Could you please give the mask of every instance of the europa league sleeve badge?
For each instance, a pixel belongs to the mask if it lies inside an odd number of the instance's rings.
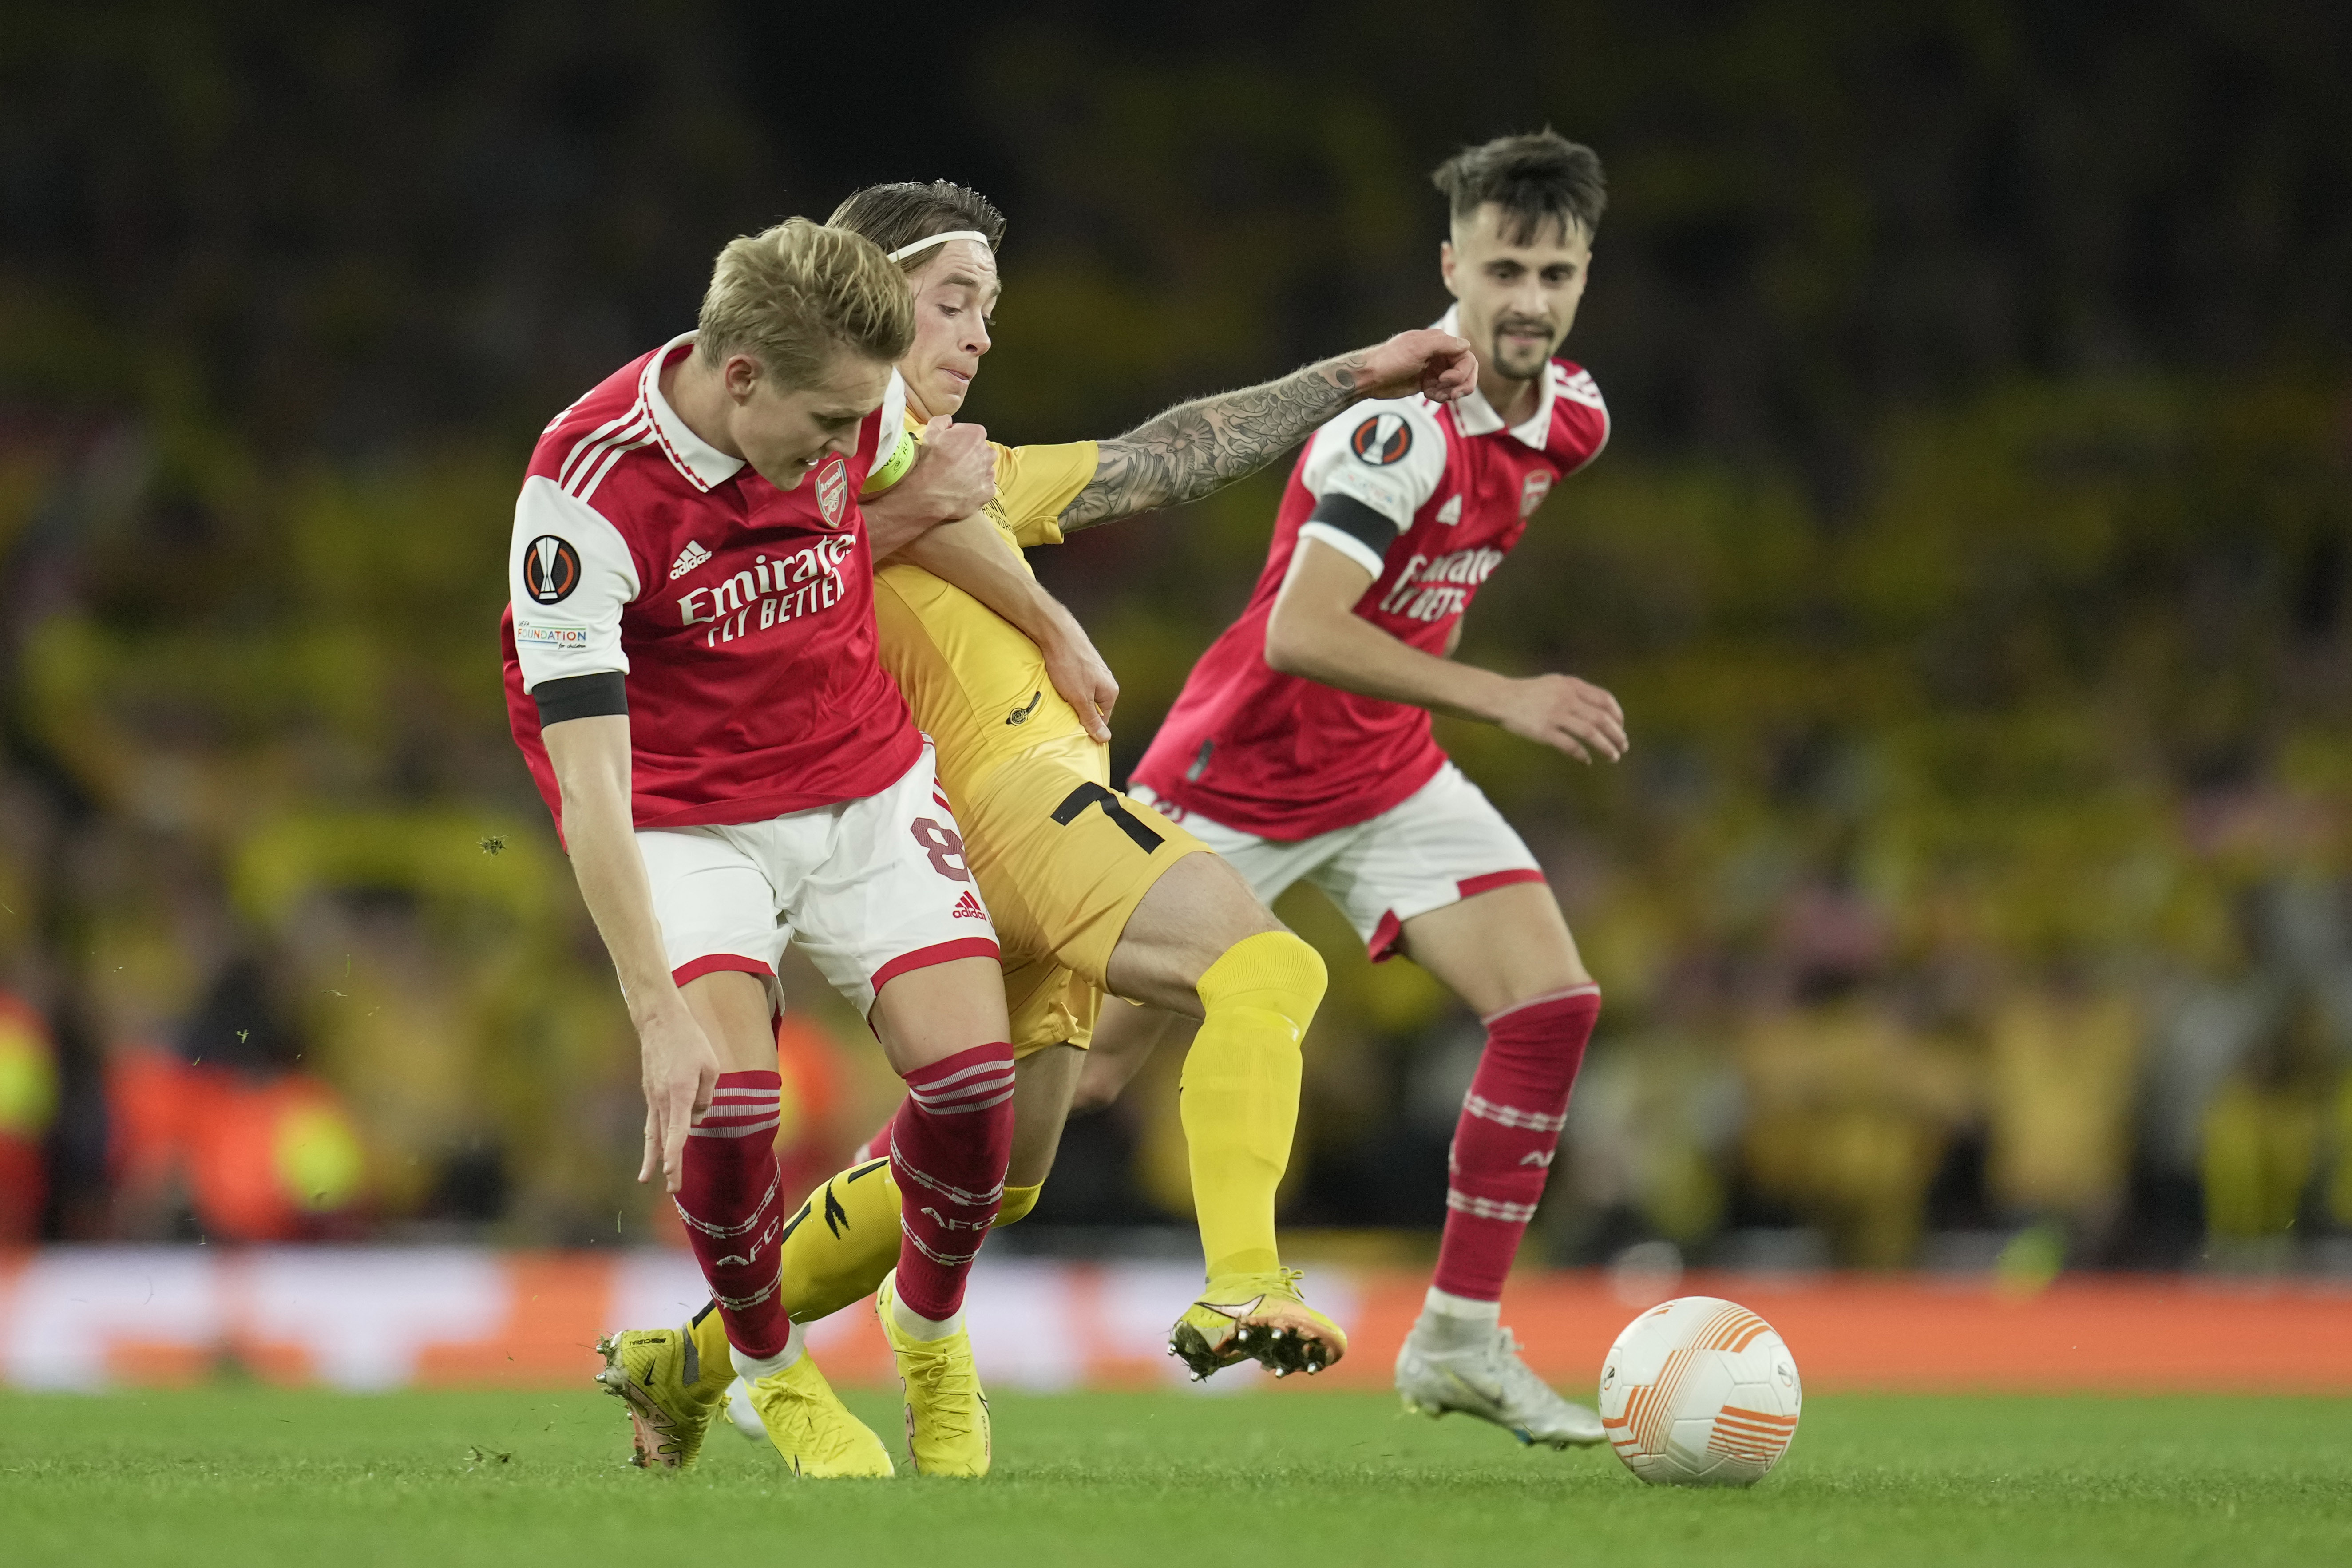
[[[581,577],[581,563],[575,549],[566,541],[555,535],[541,535],[530,541],[524,550],[521,565],[523,585],[534,603],[544,605],[558,604],[569,596],[578,586]]]

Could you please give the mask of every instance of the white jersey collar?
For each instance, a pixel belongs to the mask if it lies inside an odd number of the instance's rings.
[[[690,430],[660,391],[661,373],[681,345],[691,345],[698,335],[691,330],[671,340],[652,356],[641,375],[640,400],[649,410],[659,442],[667,459],[699,490],[707,491],[734,477],[744,466],[743,460],[720,452]]]
[[[1549,444],[1552,407],[1559,376],[1557,364],[1548,358],[1540,374],[1537,407],[1528,419],[1508,429],[1511,436],[1530,448],[1542,451]],[[1450,406],[1458,432],[1466,437],[1487,435],[1505,428],[1502,418],[1475,385],[1465,396]],[[1460,335],[1457,307],[1449,309],[1435,324],[1436,329]]]

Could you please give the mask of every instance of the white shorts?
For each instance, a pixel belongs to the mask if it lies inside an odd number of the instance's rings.
[[[1228,827],[1160,800],[1146,787],[1131,784],[1128,792],[1181,824],[1233,865],[1265,905],[1302,879],[1323,889],[1353,925],[1375,963],[1395,956],[1403,921],[1503,885],[1546,880],[1539,866],[1518,835],[1458,768],[1447,762],[1427,784],[1396,806],[1363,822],[1300,841],[1274,840]]]
[[[936,782],[934,752],[928,739],[918,760],[896,783],[874,795],[749,824],[639,830],[635,835],[651,883],[652,900],[677,984],[729,969],[763,977],[772,1007],[782,1010],[774,967],[788,944],[795,940],[832,985],[864,1015],[883,985],[901,973],[967,957],[999,958],[994,931],[967,864],[953,814]]]

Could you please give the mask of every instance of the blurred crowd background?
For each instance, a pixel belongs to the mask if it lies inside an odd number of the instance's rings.
[[[504,725],[496,636],[512,496],[539,426],[610,369],[687,325],[722,242],[878,179],[955,177],[1009,213],[996,343],[966,412],[1011,442],[1110,436],[1177,397],[1256,379],[1436,317],[1442,211],[1425,172],[1457,144],[1549,122],[1602,153],[1613,194],[1571,354],[1594,373],[1616,421],[1604,458],[1557,491],[1472,612],[1463,657],[1514,671],[1573,670],[1622,697],[1636,743],[1622,767],[1591,769],[1471,725],[1444,738],[1541,855],[1609,1000],[1538,1237],[1551,1262],[1668,1255],[1738,1267],[2352,1268],[2352,104],[2344,9],[2257,0],[1581,3],[857,11],[677,0],[668,4],[6,5],[0,68],[0,1239],[458,1237],[603,1246],[672,1228],[634,1178],[643,1107],[616,988]],[[1477,1026],[1406,961],[1372,969],[1318,894],[1280,908],[1332,961],[1286,1217],[1364,1253],[1431,1246]],[[1119,778],[1261,565],[1282,467],[1196,506],[1087,534],[1037,561],[1125,680],[1115,749]],[[1155,1234],[1187,1213],[1171,1063],[1072,1134],[1025,1246]],[[813,1182],[886,1113],[896,1088],[858,1022],[797,968],[783,1039],[792,1167]]]

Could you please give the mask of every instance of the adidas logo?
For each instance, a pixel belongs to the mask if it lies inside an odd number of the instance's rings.
[[[1435,516],[1435,521],[1442,525],[1454,526],[1459,523],[1463,510],[1463,499],[1457,494],[1446,501]]]
[[[986,911],[970,890],[961,895],[951,911],[951,918],[987,919]]]
[[[675,581],[711,559],[711,553],[698,542],[690,541],[670,568],[669,580]]]

